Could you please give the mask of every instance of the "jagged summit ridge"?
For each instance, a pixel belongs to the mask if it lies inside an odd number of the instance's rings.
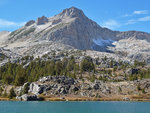
[[[84,17],[85,16],[82,10],[79,9],[75,7],[70,7],[72,8],[64,9],[63,12],[62,12],[58,15],[62,17],[62,18],[67,17],[73,17],[71,18],[76,17]]]
[[[83,12],[83,11],[75,7],[71,7],[71,8],[64,9],[61,13],[55,16],[56,18],[60,18],[58,20],[65,18],[83,18],[81,19],[86,18],[87,18]],[[43,16],[38,18],[37,18],[36,22],[35,20],[31,20],[26,23],[25,26],[29,26],[35,23],[38,25],[41,25],[46,23],[50,21],[49,20],[48,17]],[[54,21],[56,21],[55,19]]]

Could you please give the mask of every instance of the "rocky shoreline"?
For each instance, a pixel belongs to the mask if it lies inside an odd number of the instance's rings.
[[[126,97],[124,97],[128,99],[118,98],[74,98],[64,97],[50,98],[43,97],[39,100],[17,100],[16,98],[12,99],[6,98],[0,98],[0,101],[52,101],[50,102],[57,101],[80,101],[78,102],[87,101],[126,101],[137,102],[135,101],[144,102],[150,102],[150,99],[148,98],[145,99],[141,98],[133,99],[129,99]]]
[[[115,82],[104,82],[99,80],[95,80],[94,82],[87,81],[83,81],[79,79],[75,79],[63,76],[48,76],[40,79],[36,82],[29,83],[25,83],[23,86],[17,87],[15,89],[16,94],[19,95],[15,98],[18,100],[29,101],[38,101],[42,100],[49,101],[116,101],[149,101],[150,99],[150,79],[138,80],[133,81]],[[22,94],[22,93],[26,88],[26,93]],[[143,92],[142,88],[143,89],[145,90]]]

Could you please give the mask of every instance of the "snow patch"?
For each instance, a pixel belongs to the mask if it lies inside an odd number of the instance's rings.
[[[116,42],[112,40],[106,40],[99,38],[97,39],[93,39],[93,41],[96,45],[103,46],[112,45],[112,43]]]

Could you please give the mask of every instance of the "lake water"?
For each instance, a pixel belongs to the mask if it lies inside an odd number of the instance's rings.
[[[150,113],[150,102],[23,102],[5,101],[0,101],[0,113]]]

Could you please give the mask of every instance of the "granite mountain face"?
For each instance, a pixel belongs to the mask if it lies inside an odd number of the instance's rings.
[[[148,33],[136,31],[129,31],[125,32],[113,31],[109,29],[101,27],[95,22],[88,18],[83,12],[83,11],[74,7],[71,7],[71,8],[63,10],[64,11],[59,14],[52,17],[48,18],[44,16],[41,17],[36,20],[31,20],[25,24],[26,25],[17,30],[13,32],[1,32],[0,35],[0,47],[3,47],[4,49],[8,49],[12,52],[20,56],[27,55],[31,55],[33,54],[34,56],[43,55],[46,53],[50,52],[52,50],[76,49],[83,50],[89,50],[92,54],[96,53],[95,57],[97,54],[101,54],[113,57],[117,57],[115,56],[121,57],[125,59],[133,60],[137,59],[138,60],[144,60],[149,63],[150,61],[150,34]]]

